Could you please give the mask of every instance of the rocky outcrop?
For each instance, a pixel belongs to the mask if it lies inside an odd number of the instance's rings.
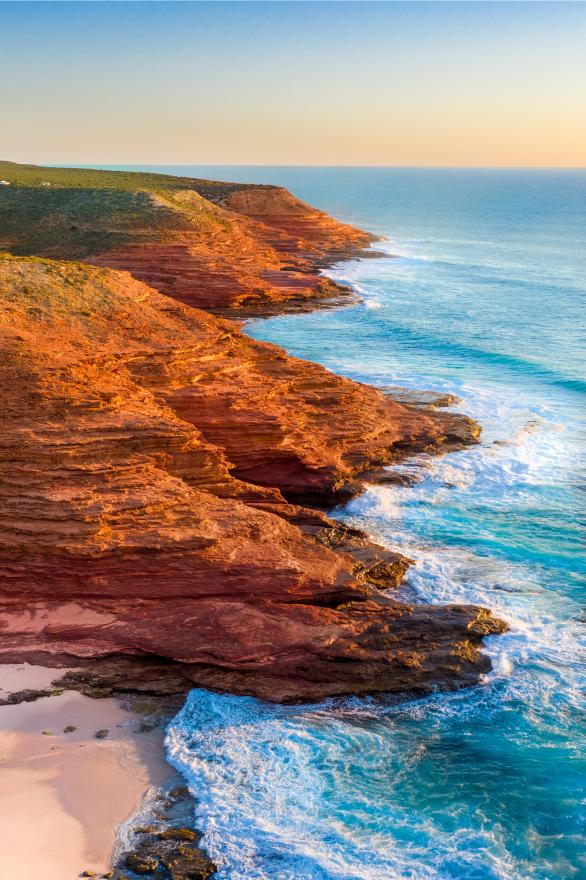
[[[281,187],[232,184],[150,174],[127,174],[75,169],[45,169],[0,162],[0,170],[13,184],[0,192],[0,247],[18,254],[80,260],[102,266],[130,271],[134,277],[186,304],[229,316],[255,315],[314,307],[316,303],[338,302],[352,293],[319,273],[322,266],[363,253],[376,237],[340,222],[298,200]],[[40,186],[41,179],[51,186]]]
[[[151,691],[186,688],[193,683],[282,700],[377,691],[418,692],[473,683],[489,663],[478,651],[484,635],[506,628],[485,610],[469,606],[421,607],[399,603],[380,591],[398,584],[410,560],[372,545],[365,536],[336,526],[309,505],[328,505],[354,492],[381,467],[417,450],[437,451],[475,440],[478,428],[468,419],[403,405],[366,386],[337,377],[318,366],[290,358],[280,349],[245,338],[234,324],[166,297],[129,274],[86,265],[7,256],[0,259],[0,383],[4,416],[0,437],[0,454],[5,475],[0,504],[0,661],[35,660],[56,665],[86,664],[95,672],[94,685]]]
[[[142,821],[134,825],[127,836],[126,851],[120,852],[116,861],[123,871],[130,871],[134,875],[161,878],[168,880],[206,880],[214,875],[217,867],[200,847],[201,834],[193,829],[194,824],[193,805],[187,786],[172,784],[161,788],[148,804],[144,805]]]

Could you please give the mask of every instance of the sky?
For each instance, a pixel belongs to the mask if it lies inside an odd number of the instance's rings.
[[[215,164],[583,167],[586,163],[586,3],[544,2],[218,2],[0,2],[0,159],[51,164]]]

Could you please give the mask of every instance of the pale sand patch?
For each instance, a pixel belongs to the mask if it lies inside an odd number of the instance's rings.
[[[62,694],[12,706],[0,706],[0,848],[3,877],[21,880],[72,880],[87,868],[99,874],[109,869],[116,827],[135,811],[150,786],[160,784],[173,773],[164,760],[162,730],[135,734],[135,717],[112,699],[92,700],[72,690]],[[0,667],[0,698],[8,692],[45,687],[61,672],[25,665]],[[109,729],[107,739],[95,739],[95,731]],[[76,726],[76,731],[66,734],[62,730],[68,725]]]

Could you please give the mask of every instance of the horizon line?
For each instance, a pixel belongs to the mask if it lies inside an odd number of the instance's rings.
[[[41,168],[79,168],[99,170],[115,170],[123,165],[129,168],[156,168],[162,166],[172,168],[206,167],[213,168],[231,167],[246,168],[272,168],[295,169],[299,168],[346,169],[442,170],[453,170],[520,171],[524,170],[547,171],[586,171],[586,165],[433,165],[383,164],[375,163],[371,164],[317,163],[259,163],[213,162],[196,161],[192,162],[105,162],[101,161],[87,162],[66,161],[62,162],[42,162],[0,158],[0,162],[17,165],[30,165]]]
[[[44,163],[44,167],[73,167],[94,168],[98,165],[133,165],[143,167],[155,167],[159,166],[176,167],[204,166],[209,167],[274,168],[347,168],[365,169],[369,168],[423,170],[520,170],[586,170],[586,165],[445,165],[421,164],[415,165],[374,163],[370,164],[320,163],[260,163],[218,162],[195,161],[191,162],[140,162],[136,163],[126,162],[52,162]],[[43,168],[43,163],[35,162],[17,162],[13,160],[0,160],[20,164],[33,164]]]

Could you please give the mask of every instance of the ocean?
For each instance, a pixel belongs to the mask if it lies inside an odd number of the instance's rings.
[[[586,877],[586,771],[584,709],[585,662],[584,453],[586,358],[581,308],[586,290],[586,171],[346,168],[160,167],[156,170],[222,179],[283,184],[302,199],[383,237],[384,258],[338,264],[328,274],[355,287],[363,301],[348,307],[250,322],[246,332],[360,381],[456,394],[458,407],[483,425],[482,445],[433,460],[421,456],[407,465],[421,477],[416,486],[374,486],[334,515],[417,560],[404,585],[409,596],[426,603],[464,602],[485,605],[510,623],[510,633],[486,640],[494,670],[475,688],[395,705],[378,700],[352,698],[308,706],[280,707],[254,699],[194,691],[167,731],[168,759],[184,774],[198,800],[196,821],[223,880],[579,880]]]

